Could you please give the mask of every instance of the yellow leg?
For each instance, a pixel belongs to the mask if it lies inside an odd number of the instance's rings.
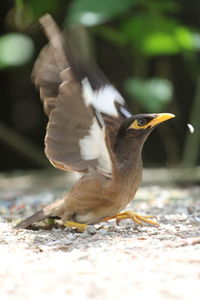
[[[138,224],[142,224],[142,222],[144,222],[155,226],[159,226],[159,223],[155,222],[157,221],[150,220],[155,217],[153,216],[142,216],[137,214],[132,211],[125,211],[127,212],[123,212],[110,217],[104,218],[103,221],[107,221],[112,219],[116,219],[117,226],[119,224],[121,220],[126,219],[130,219],[137,223]]]
[[[71,221],[68,221],[64,223],[64,226],[74,228],[78,230],[79,232],[83,232],[87,229],[88,225],[86,224],[79,223]]]

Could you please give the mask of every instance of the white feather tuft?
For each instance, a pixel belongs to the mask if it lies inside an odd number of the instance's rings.
[[[117,102],[122,105],[126,104],[125,103],[124,99],[122,97],[119,93],[113,86],[108,84],[98,90],[94,91],[91,86],[87,78],[82,79],[83,96],[84,102],[86,106],[93,105],[94,108],[102,113],[105,113],[113,116],[118,117],[118,113],[117,110],[115,106],[115,102]]]

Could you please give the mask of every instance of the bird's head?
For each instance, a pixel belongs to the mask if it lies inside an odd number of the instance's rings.
[[[170,113],[155,113],[153,114],[142,114],[134,115],[133,117],[129,118],[129,122],[126,124],[127,126],[126,130],[130,131],[128,132],[133,132],[137,135],[138,133],[139,135],[143,134],[145,135],[149,133],[157,126],[161,123],[175,117],[175,115]]]
[[[163,122],[175,117],[175,115],[170,113],[156,113],[152,114],[140,114],[131,116],[131,117],[124,121],[119,130],[115,146],[114,152],[122,153],[126,156],[130,154],[132,157],[131,153],[136,152],[141,152],[143,145],[146,139],[153,129],[157,126]]]

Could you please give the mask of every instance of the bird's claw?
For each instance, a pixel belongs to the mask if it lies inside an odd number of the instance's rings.
[[[80,232],[83,232],[87,230],[88,225],[86,224],[79,223],[71,221],[68,221],[63,224],[63,225],[67,227],[69,227],[75,229]]]
[[[104,218],[103,221],[107,221],[112,219],[116,219],[116,222],[118,226],[121,221],[122,220],[126,219],[130,219],[132,220],[136,223],[141,225],[142,223],[142,222],[150,224],[154,226],[160,226],[158,222],[151,220],[156,217],[152,216],[142,216],[133,212],[134,211],[124,211],[126,212],[119,213],[110,217]]]

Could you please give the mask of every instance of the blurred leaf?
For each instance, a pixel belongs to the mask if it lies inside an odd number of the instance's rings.
[[[143,52],[148,55],[170,55],[178,53],[180,50],[180,48],[174,36],[168,33],[162,32],[159,32],[150,34],[144,39],[143,44]]]
[[[41,16],[46,13],[54,14],[58,12],[59,12],[60,8],[59,3],[59,1],[55,0],[29,0],[29,4],[32,9],[34,17],[37,18]]]
[[[136,51],[140,53],[148,54],[148,50],[150,53],[156,51],[158,46],[161,47],[163,46],[158,44],[157,40],[161,37],[161,38],[165,36],[168,40],[166,44],[168,45],[170,39],[172,39],[167,36],[173,36],[173,34],[178,25],[176,20],[157,15],[159,16],[152,15],[145,12],[138,15],[130,19],[125,22],[122,28],[127,40],[127,43],[131,43]],[[150,49],[153,48],[153,50]],[[158,34],[158,39],[157,37]]]
[[[22,0],[15,0],[15,5],[17,9],[20,9],[24,7],[24,1]]]
[[[193,36],[192,32],[187,28],[183,26],[180,26],[175,29],[175,37],[177,42],[180,46],[182,48],[186,50],[192,50],[194,49]]]
[[[157,112],[162,111],[166,104],[172,100],[173,92],[173,88],[171,82],[166,79],[162,79],[156,78],[143,80],[141,79],[135,79],[131,78],[126,81],[125,86],[127,92],[132,96],[134,96],[134,99],[139,102],[139,103],[146,111],[151,112]]]
[[[64,0],[15,0],[15,6],[14,8],[19,15],[19,18],[21,13],[22,17],[22,20],[18,19],[18,22],[23,24],[23,22],[27,22],[31,23],[34,18],[35,21],[43,15],[47,13],[51,14],[54,18],[56,14],[57,15],[62,15],[63,9],[64,11],[67,5],[68,7],[68,2],[74,1],[72,0],[68,1]],[[30,20],[28,20],[29,14],[30,16]]]
[[[33,12],[30,6],[26,5],[27,6],[16,7],[9,11],[9,13],[7,17],[7,21],[10,25],[11,24],[14,22],[16,28],[19,30],[23,31],[27,29],[31,24],[33,20]]]
[[[104,38],[110,41],[115,44],[119,45],[123,45],[126,44],[126,38],[122,31],[116,29],[109,26],[103,26],[103,25],[98,28],[98,34],[102,36]]]
[[[195,49],[200,50],[200,34],[198,33],[193,33],[192,36],[193,44],[195,48]]]
[[[195,46],[193,38],[193,33],[187,28],[183,26],[176,26],[173,31],[173,32],[170,33],[166,32],[162,32],[159,30],[155,33],[149,34],[144,41],[143,46],[144,53],[148,55],[172,55],[178,53],[180,53],[187,50],[192,51],[194,51],[196,47]]]
[[[154,13],[174,13],[179,11],[180,9],[180,5],[179,3],[174,1],[175,0],[161,0],[163,1],[155,0],[144,1],[145,6],[147,6],[149,10]]]
[[[31,59],[34,49],[34,45],[31,39],[27,36],[22,34],[14,33],[10,33],[0,37],[0,68],[10,67],[13,66],[18,66],[24,64]]]
[[[128,20],[125,24],[122,29],[126,37],[126,42],[132,44],[135,51],[141,54],[144,54],[149,56],[162,55],[173,55],[182,52],[186,50],[194,51],[195,49],[194,40],[192,31],[188,28],[179,24],[177,20],[167,17],[160,15],[155,17],[154,15],[149,14],[145,13],[141,14]]]
[[[71,4],[69,11],[68,18],[66,19],[66,23],[80,23],[86,26],[92,26],[103,23],[103,22],[107,21],[113,17],[117,16],[115,15],[120,15],[124,13],[129,10],[131,6],[133,6],[134,3],[138,3],[138,0],[103,0],[99,1],[89,0],[74,0]]]

